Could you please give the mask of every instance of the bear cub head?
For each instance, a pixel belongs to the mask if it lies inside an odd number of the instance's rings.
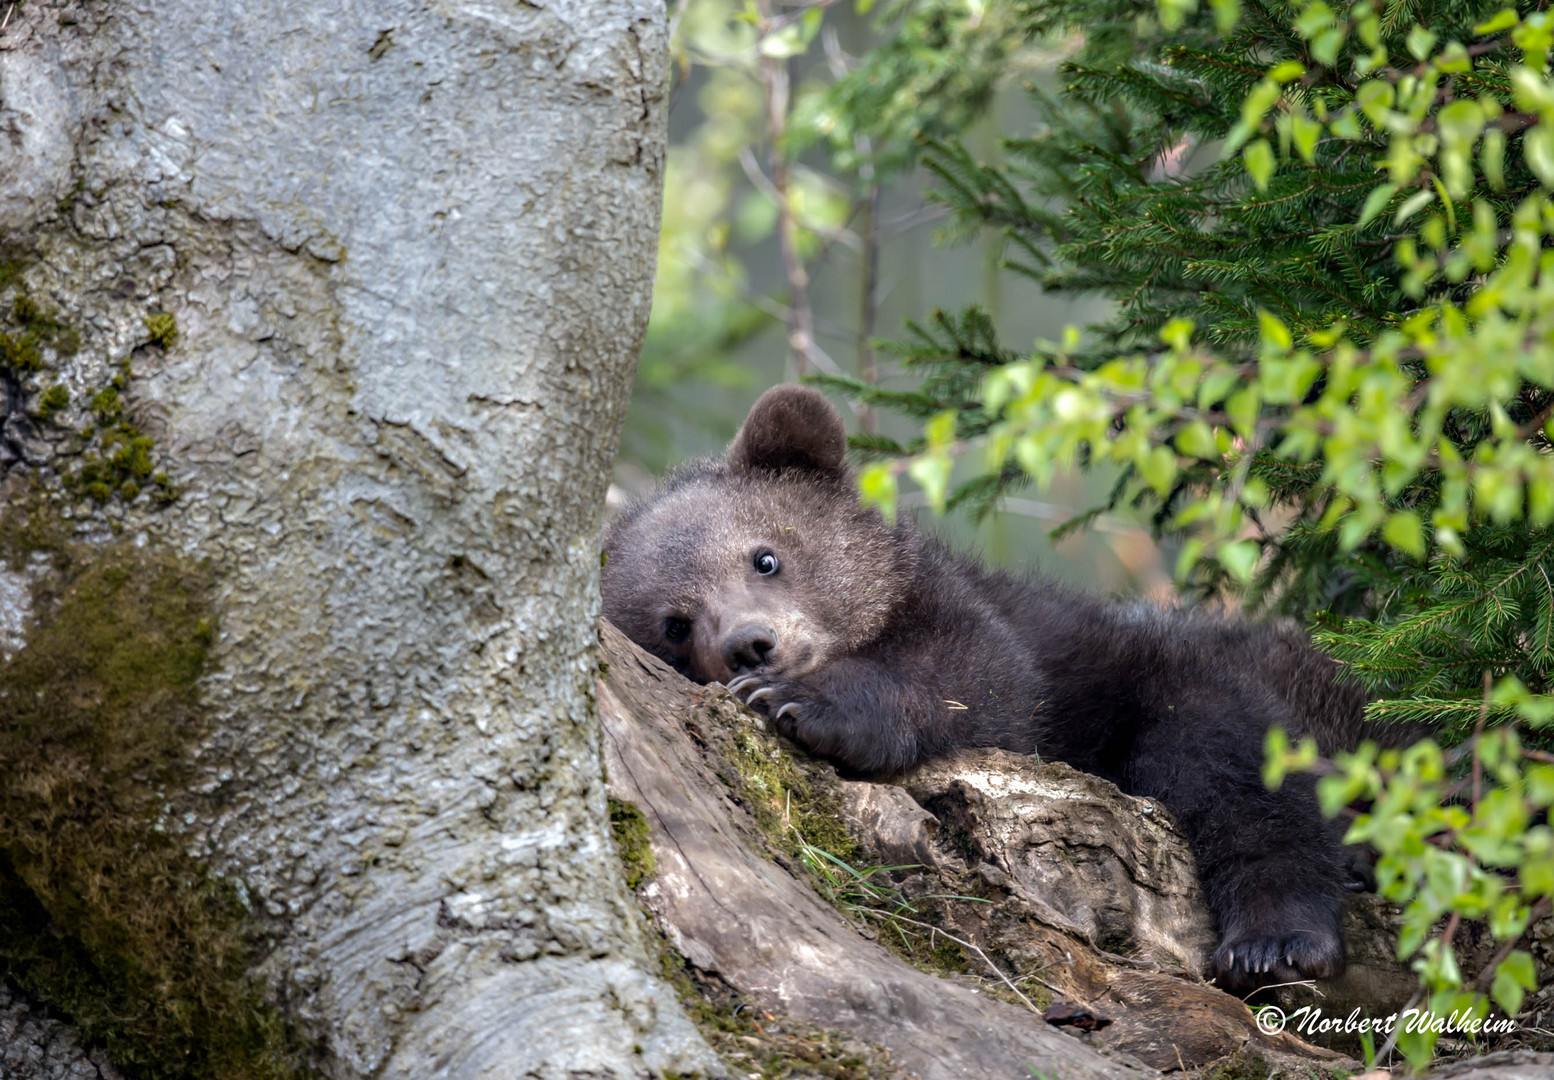
[[[909,526],[887,527],[877,512],[860,507],[855,480],[845,461],[846,434],[839,414],[816,390],[786,384],[769,390],[756,402],[723,459],[690,462],[669,475],[655,491],[631,504],[605,531],[604,614],[631,639],[698,682],[729,681],[738,673],[757,670],[798,679],[865,645],[883,630],[892,612],[908,597],[918,541]]]

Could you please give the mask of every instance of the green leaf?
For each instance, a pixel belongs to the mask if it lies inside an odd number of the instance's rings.
[[[958,414],[955,409],[941,411],[933,417],[925,427],[925,439],[932,450],[941,450],[953,443],[956,435],[956,425]]]
[[[1265,78],[1254,86],[1242,103],[1240,118],[1237,124],[1228,135],[1224,151],[1227,156],[1239,149],[1257,132],[1267,111],[1275,105],[1282,92],[1279,84]]]
[[[1319,33],[1311,42],[1310,47],[1313,58],[1325,66],[1332,67],[1336,64],[1339,52],[1346,38],[1344,30],[1338,27],[1331,27]]]
[[[1201,421],[1194,421],[1186,426],[1174,439],[1178,452],[1185,456],[1208,460],[1219,460],[1220,456],[1213,434],[1208,424]]]
[[[864,467],[859,474],[860,501],[866,507],[877,509],[889,524],[894,524],[899,496],[896,476],[887,462],[877,462]]]
[[[1431,189],[1417,191],[1402,203],[1395,214],[1394,223],[1401,224],[1414,214],[1428,205],[1435,199],[1436,193]]]
[[[1243,155],[1245,166],[1260,192],[1266,189],[1275,167],[1275,156],[1272,148],[1266,139],[1259,139],[1246,146]]]
[[[1485,133],[1481,144],[1480,155],[1480,167],[1486,181],[1492,190],[1498,192],[1505,190],[1504,169],[1504,156],[1506,145],[1506,135],[1499,127],[1490,127]]]
[[[918,482],[930,507],[938,514],[944,513],[953,461],[948,454],[940,452],[926,453],[912,461],[908,468],[909,475]]]
[[[1515,10],[1510,8],[1505,8],[1488,20],[1475,26],[1473,32],[1477,35],[1484,36],[1491,35],[1516,26],[1520,20]]]
[[[1537,978],[1534,960],[1530,953],[1522,950],[1514,950],[1501,962],[1496,973],[1506,975],[1524,989],[1529,991],[1537,989]],[[1517,1010],[1507,1010],[1514,1014]]]
[[[1217,31],[1222,34],[1227,34],[1235,28],[1240,22],[1242,11],[1240,0],[1210,0],[1212,10]]]
[[[1355,92],[1355,105],[1375,127],[1381,128],[1392,107],[1395,97],[1395,90],[1390,82],[1380,78],[1364,81]]]
[[[1477,140],[1483,129],[1485,121],[1484,111],[1476,100],[1458,100],[1443,107],[1436,116],[1437,130],[1445,142],[1469,146]]]
[[[1227,397],[1241,381],[1238,373],[1231,369],[1213,369],[1205,377],[1198,390],[1197,400],[1200,408],[1208,408]]]
[[[1169,448],[1157,446],[1152,448],[1140,464],[1140,470],[1146,482],[1160,495],[1168,493],[1177,475],[1177,457]]]
[[[1188,15],[1197,9],[1196,0],[1158,0],[1157,5],[1158,15],[1162,28],[1168,31],[1174,31],[1180,28]]]
[[[1001,413],[1013,394],[1015,388],[1007,366],[993,369],[984,378],[980,396],[984,406],[989,413],[996,416]]]
[[[1184,541],[1174,568],[1175,581],[1184,582],[1188,580],[1189,575],[1202,556],[1205,546],[1201,539],[1193,537]]]
[[[1237,391],[1227,399],[1225,409],[1232,422],[1238,435],[1245,439],[1249,439],[1254,435],[1260,412],[1260,398],[1256,386],[1248,386]]]
[[[1410,511],[1399,511],[1389,516],[1382,532],[1383,538],[1394,547],[1416,558],[1423,558],[1426,550],[1423,529],[1418,515]]]
[[[1423,61],[1429,57],[1438,38],[1435,34],[1423,26],[1416,23],[1410,30],[1406,39],[1406,45],[1409,52],[1416,60]]]
[[[806,50],[807,46],[802,26],[796,23],[786,26],[760,39],[758,49],[761,55],[777,59],[789,58],[803,54]]]
[[[1259,309],[1258,316],[1261,338],[1264,349],[1269,352],[1280,354],[1289,351],[1293,344],[1292,336],[1284,323],[1267,311]]]
[[[1520,1012],[1524,996],[1524,991],[1513,978],[1505,974],[1503,967],[1494,977],[1491,989],[1491,996],[1497,1005],[1509,1016],[1515,1016]]]
[[[1554,859],[1542,858],[1544,859],[1532,858],[1524,862],[1521,868],[1521,877],[1524,894],[1530,897],[1536,897],[1554,894]]]
[[[1444,74],[1467,74],[1473,70],[1473,62],[1466,49],[1460,42],[1450,41],[1435,58],[1433,63],[1436,70]]]
[[[1545,120],[1530,129],[1524,134],[1523,145],[1525,159],[1528,166],[1538,178],[1544,187],[1554,187],[1554,131]]]
[[[1265,787],[1272,791],[1280,790],[1289,766],[1287,759],[1290,749],[1287,733],[1281,725],[1275,724],[1269,727],[1265,735],[1264,762],[1262,776]]]
[[[1321,124],[1302,113],[1291,114],[1291,135],[1297,151],[1307,164],[1314,164],[1316,143],[1323,129]]]
[[[1362,207],[1358,220],[1359,226],[1364,226],[1380,214],[1386,205],[1398,190],[1397,185],[1388,183],[1378,186],[1371,191]]]
[[[801,18],[802,38],[805,44],[811,42],[820,29],[823,20],[824,10],[823,6],[815,6],[805,11]]]
[[[1159,335],[1161,341],[1177,352],[1183,352],[1188,349],[1194,328],[1194,321],[1184,318],[1176,318],[1167,322],[1161,329]]]
[[[1242,540],[1222,545],[1217,553],[1218,561],[1235,579],[1243,584],[1249,584],[1253,577],[1261,552],[1261,546],[1254,540]]]
[[[1294,21],[1294,27],[1303,38],[1309,39],[1334,23],[1331,8],[1322,0],[1313,0],[1313,2],[1306,4]]]

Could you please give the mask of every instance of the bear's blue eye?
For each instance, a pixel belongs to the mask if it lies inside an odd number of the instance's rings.
[[[754,554],[753,565],[757,573],[763,576],[771,576],[776,574],[780,568],[780,563],[776,555],[770,551],[764,549]]]
[[[665,637],[671,642],[678,643],[684,641],[689,635],[691,628],[689,621],[675,617],[665,618],[664,627]]]

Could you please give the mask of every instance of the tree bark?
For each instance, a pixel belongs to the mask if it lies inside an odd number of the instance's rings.
[[[3,460],[11,508],[40,498],[76,541],[129,543],[203,563],[210,575],[216,624],[188,793],[171,792],[160,824],[246,898],[272,937],[262,975],[331,1077],[636,1075],[720,1069],[665,984],[646,973],[647,954],[608,839],[594,695],[599,513],[651,294],[664,148],[665,12],[650,0],[248,2],[27,0],[0,35],[0,229],[14,258],[0,304],[24,295],[70,334],[32,318],[38,366],[9,369]],[[8,651],[32,641],[27,589],[38,574],[13,562],[0,593]],[[146,440],[155,478],[128,443],[100,446],[115,376],[126,431]],[[63,409],[43,404],[54,385],[69,390]]]
[[[100,1051],[88,1051],[68,1024],[43,1014],[4,985],[0,985],[0,1080],[123,1080],[122,1076]]]

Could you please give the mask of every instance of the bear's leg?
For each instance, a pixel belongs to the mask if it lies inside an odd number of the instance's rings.
[[[1320,817],[1311,776],[1289,776],[1278,791],[1268,791],[1261,779],[1264,732],[1275,717],[1233,699],[1176,706],[1145,722],[1139,730],[1124,770],[1124,786],[1133,794],[1157,799],[1171,811],[1188,838],[1222,940],[1210,964],[1215,978],[1228,990],[1242,994],[1263,985],[1337,975],[1346,962],[1340,927],[1343,894],[1354,875],[1332,825]]]

